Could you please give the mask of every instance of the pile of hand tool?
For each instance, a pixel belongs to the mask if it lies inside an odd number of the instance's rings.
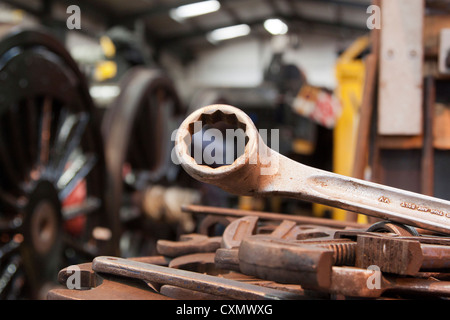
[[[449,268],[450,260],[450,238],[423,234],[412,235],[412,229],[393,223],[381,222],[371,227],[332,220],[210,207],[188,206],[184,210],[202,215],[207,212],[199,226],[203,233],[186,234],[177,241],[158,240],[159,256],[125,259],[114,257],[96,257],[92,263],[81,265],[81,288],[90,290],[78,290],[60,289],[50,291],[49,299],[182,299],[186,300],[249,299],[284,299],[425,298],[445,298],[450,296]],[[213,237],[204,233],[215,224],[227,225],[222,235]],[[67,286],[74,269],[70,267],[59,272],[60,283]]]
[[[159,257],[148,257],[152,261],[159,258],[160,264],[110,257],[98,257],[93,260],[89,274],[139,280],[149,284],[157,298],[165,297],[189,299],[285,299],[396,298],[430,297],[445,298],[450,296],[449,268],[450,256],[450,202],[443,200],[331,173],[306,166],[288,159],[265,145],[249,117],[237,108],[225,105],[213,105],[194,111],[181,125],[176,138],[176,152],[181,164],[188,174],[200,181],[216,185],[233,194],[251,196],[284,196],[328,205],[375,217],[382,220],[370,226],[355,223],[308,217],[206,207],[188,206],[183,209],[187,212],[204,215],[196,234],[183,235],[178,241],[159,240],[157,246]],[[188,142],[195,133],[196,121],[211,127],[222,122],[245,131],[246,141],[244,153],[229,165],[212,167],[199,163],[190,155]],[[218,224],[225,227],[221,234],[210,233]],[[61,282],[67,281],[69,273],[64,270],[59,274]],[[49,297],[61,297],[64,293],[52,292]],[[90,275],[86,284],[94,283]]]

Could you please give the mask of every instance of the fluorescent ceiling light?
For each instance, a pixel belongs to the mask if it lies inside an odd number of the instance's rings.
[[[220,41],[234,38],[244,36],[249,34],[251,30],[249,26],[245,24],[242,24],[238,25],[221,28],[214,30],[207,34],[207,38],[210,42],[214,43]]]
[[[206,14],[214,12],[220,10],[220,5],[219,1],[215,0],[207,0],[209,1],[204,1],[191,4],[183,5],[169,11],[169,15],[176,21],[182,21],[188,18],[192,17]]]
[[[288,29],[288,27],[284,22],[279,19],[267,19],[264,23],[264,27],[267,31],[273,35],[282,35],[287,33]]]

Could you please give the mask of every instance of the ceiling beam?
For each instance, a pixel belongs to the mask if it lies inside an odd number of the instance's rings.
[[[157,4],[156,6],[150,7],[147,9],[143,9],[136,12],[128,13],[122,15],[118,18],[120,22],[128,21],[133,20],[144,17],[145,18],[149,18],[155,15],[164,14],[168,14],[170,10],[176,7],[183,5],[195,3],[201,0],[187,0],[185,1],[179,1],[170,5],[166,4]]]
[[[166,14],[172,9],[178,6],[194,3],[201,1],[202,0],[183,0],[171,5],[165,4],[159,4],[150,8],[131,13],[124,14],[117,17],[120,21],[124,21],[131,20],[135,19],[139,17],[150,17],[154,15],[162,14]],[[371,4],[370,0],[366,3],[357,1],[343,0],[292,0],[295,2],[304,2],[319,3],[335,5],[339,6],[359,8],[365,11]],[[228,3],[237,2],[242,2],[242,0],[220,0],[221,3],[226,5]]]
[[[301,23],[307,25],[316,25],[320,26],[336,28],[353,31],[360,32],[369,32],[366,26],[350,24],[339,21],[334,22],[330,21],[314,19],[307,18],[302,16],[294,15],[284,15],[278,14],[279,18],[284,20],[285,22],[294,23]],[[229,26],[228,24],[226,25],[220,25],[209,28],[202,31],[204,32],[189,32],[180,34],[162,39],[160,41],[159,45],[166,45],[177,42],[197,37],[204,36],[208,33],[216,29]],[[251,21],[245,22],[250,26],[262,25],[267,18],[262,19],[258,19]]]
[[[282,14],[280,9],[275,0],[266,0],[265,2],[268,4],[270,8],[274,11],[275,15],[279,15]]]
[[[351,7],[356,8],[365,9],[372,4],[371,0],[364,2],[358,1],[338,0],[312,0],[314,1],[309,1],[311,2],[329,4],[345,7]],[[300,2],[304,2],[304,0],[296,0],[294,1]]]

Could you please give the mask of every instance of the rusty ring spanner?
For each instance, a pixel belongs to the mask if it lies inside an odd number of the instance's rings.
[[[440,233],[450,234],[450,202],[440,199],[382,185],[337,174],[310,167],[294,161],[269,148],[263,141],[251,119],[240,109],[227,105],[211,105],[197,110],[187,117],[181,125],[177,133],[175,144],[175,151],[179,161],[188,174],[197,180],[215,185],[233,194],[254,196],[259,195],[275,195],[293,198],[318,203],[375,217],[429,230]],[[243,154],[236,159],[231,165],[226,165],[216,168],[198,164],[190,154],[189,144],[194,133],[195,123],[201,121],[213,126],[220,120],[243,129],[248,140]]]

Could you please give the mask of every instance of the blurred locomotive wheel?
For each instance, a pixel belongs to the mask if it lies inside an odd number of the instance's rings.
[[[118,221],[113,209],[104,199],[106,175],[102,142],[100,130],[94,115],[94,106],[84,77],[67,51],[55,38],[41,30],[17,30],[7,36],[0,41],[0,298],[5,299],[29,298],[34,299],[45,298],[49,286],[56,285],[57,272],[65,266],[90,260],[98,255],[118,253]]]
[[[122,230],[121,241],[121,248],[122,256],[132,256],[151,255],[156,253],[153,246],[159,238],[170,237],[171,230],[179,221],[166,222],[149,216],[143,206],[147,188],[155,186],[173,186],[178,179],[179,169],[171,160],[171,153],[173,144],[172,133],[180,124],[185,111],[172,81],[161,69],[142,66],[135,66],[127,71],[120,80],[120,93],[106,112],[102,121],[102,134],[104,139],[106,164],[108,169],[107,201],[113,204],[113,208],[120,208],[118,214],[120,218]]]

